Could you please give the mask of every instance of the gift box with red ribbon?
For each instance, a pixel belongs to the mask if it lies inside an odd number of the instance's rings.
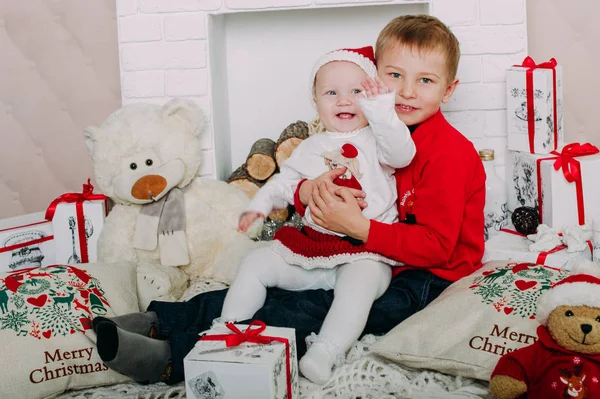
[[[44,219],[44,212],[39,212],[6,219],[0,221],[0,272],[6,272],[26,268],[46,266],[56,263],[55,247],[54,242],[53,227],[51,223]]]
[[[228,324],[201,334],[198,342],[184,359],[186,394],[187,398],[261,398],[270,399],[285,398],[292,399],[299,398],[298,373],[298,364],[296,351],[295,330],[290,328],[268,327],[261,321],[253,321],[250,325]]]
[[[508,199],[508,207],[511,212],[522,205],[537,208],[540,216],[540,222],[557,229],[562,230],[565,226],[577,224],[581,225],[591,224],[593,220],[600,220],[600,187],[597,176],[600,171],[600,156],[596,147],[588,143],[583,144],[572,143],[559,150],[545,156],[515,151],[507,151],[505,164],[506,172]]]
[[[507,96],[507,109],[508,149],[538,154],[547,154],[562,147],[564,139],[563,126],[563,107],[562,70],[555,59],[537,65],[532,58],[527,57],[522,64],[514,66],[508,69],[506,78]]]
[[[93,187],[88,179],[88,183],[83,185],[82,193],[66,193],[55,199],[46,210],[45,219],[52,222],[54,232],[56,252],[56,263],[72,264],[97,262],[97,242],[104,224],[104,220],[109,210],[109,201],[108,197],[93,192]]]
[[[593,259],[591,259],[595,262],[600,262],[600,220],[594,220],[592,225],[593,231],[593,236],[592,240],[593,246]]]
[[[517,262],[528,262],[562,269],[571,270],[572,266],[581,260],[591,260],[593,244],[589,240],[585,250],[576,252],[568,252],[568,247],[564,245],[559,245],[552,249],[544,252],[530,251],[529,246],[534,243],[524,235],[509,228],[504,228],[499,231],[499,233],[489,239],[485,244],[485,250],[483,259],[483,263],[494,260],[503,260]]]

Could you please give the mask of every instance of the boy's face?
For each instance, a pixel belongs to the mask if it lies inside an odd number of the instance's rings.
[[[333,132],[348,132],[365,127],[368,123],[357,102],[357,94],[362,91],[361,81],[368,76],[359,66],[350,62],[335,61],[322,66],[317,73],[315,80],[315,94],[314,99],[320,119],[327,130]]]
[[[441,103],[447,102],[453,93],[459,80],[449,82],[445,55],[440,51],[423,51],[405,46],[394,46],[383,52],[378,62],[378,74],[380,78],[388,87],[396,91],[396,104],[395,109],[398,116],[406,125],[411,126],[425,121],[437,112]]]

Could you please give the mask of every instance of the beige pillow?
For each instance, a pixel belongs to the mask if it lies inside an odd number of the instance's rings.
[[[2,345],[0,365],[0,398],[41,398],[61,393],[68,389],[74,389],[119,383],[130,379],[109,369],[98,356],[95,344],[97,338],[91,328],[91,319],[98,315],[112,316],[138,311],[136,288],[136,268],[134,264],[126,263],[104,264],[96,263],[73,266],[55,265],[41,268],[23,269],[10,273],[0,274],[0,341]]]
[[[504,261],[493,261],[485,264],[480,270],[454,283],[424,309],[401,323],[371,347],[372,351],[407,366],[430,369],[449,374],[485,380],[489,380],[490,375],[498,360],[503,354],[533,343],[537,339],[536,330],[539,324],[535,319],[537,300],[541,294],[555,283],[568,275],[568,271],[527,263],[508,263]]]

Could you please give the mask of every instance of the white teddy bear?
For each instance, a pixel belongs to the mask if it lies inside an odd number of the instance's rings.
[[[203,111],[190,100],[174,99],[162,106],[147,104],[126,105],[112,114],[98,127],[87,127],[85,133],[85,141],[92,159],[96,183],[100,191],[116,202],[106,221],[98,241],[98,260],[105,262],[126,260],[138,263],[138,292],[141,309],[145,309],[152,299],[172,301],[178,299],[187,287],[190,278],[210,278],[226,283],[231,282],[243,257],[252,249],[260,245],[237,231],[238,217],[250,201],[241,191],[223,182],[197,177],[202,155],[200,137],[205,125]]]

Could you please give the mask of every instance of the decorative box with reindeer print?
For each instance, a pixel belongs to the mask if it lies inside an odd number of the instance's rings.
[[[43,212],[40,212],[7,219],[0,221],[0,272],[6,272],[26,268],[46,266],[56,263],[55,248],[52,223],[45,220]]]
[[[226,327],[222,325],[202,334],[199,341],[184,359],[186,394],[188,399],[236,399],[240,398],[291,399],[299,398],[298,367],[294,329],[274,327],[268,327],[260,321],[254,321],[249,325],[230,324]]]
[[[507,96],[507,107],[508,149],[539,154],[547,154],[554,150],[562,147],[564,143],[563,120],[563,106],[562,69],[553,61],[536,65],[528,56],[521,66],[514,66],[508,69],[506,78]]]

